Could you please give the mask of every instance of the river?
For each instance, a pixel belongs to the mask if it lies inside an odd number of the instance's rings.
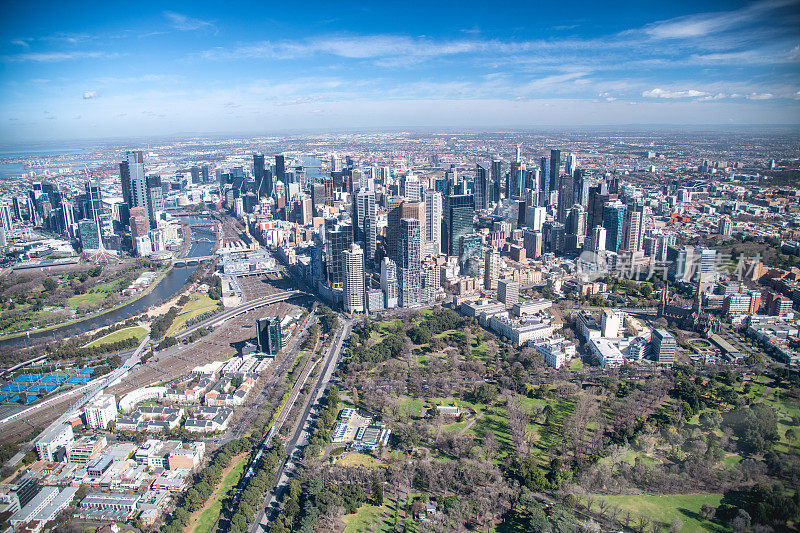
[[[173,268],[164,277],[149,293],[132,303],[110,312],[73,324],[52,330],[31,334],[29,340],[25,337],[19,337],[0,341],[0,349],[11,347],[31,345],[43,340],[49,342],[81,334],[98,328],[115,324],[142,313],[149,308],[160,304],[168,300],[185,285],[190,275],[196,270],[197,266],[190,266],[181,268]],[[206,242],[198,242],[194,239],[210,236],[203,231],[192,231],[192,244],[186,257],[198,257],[210,255],[213,244]],[[189,224],[203,220],[198,217],[180,217]]]

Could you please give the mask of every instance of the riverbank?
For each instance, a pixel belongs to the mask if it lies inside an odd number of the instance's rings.
[[[86,321],[98,318],[134,303],[147,295],[161,283],[168,273],[174,268],[171,262],[166,268],[162,270],[157,278],[141,293],[134,298],[99,312],[58,324],[55,324],[42,328],[0,336],[0,341],[2,341],[19,338],[30,334],[34,335],[51,331],[56,331],[61,328],[72,326],[79,324]]]

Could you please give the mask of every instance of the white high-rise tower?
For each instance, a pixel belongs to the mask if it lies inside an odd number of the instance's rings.
[[[342,251],[342,263],[344,270],[344,284],[343,288],[344,304],[344,308],[346,312],[355,313],[362,313],[365,311],[364,298],[364,253],[360,246],[356,244],[352,244],[350,249]]]

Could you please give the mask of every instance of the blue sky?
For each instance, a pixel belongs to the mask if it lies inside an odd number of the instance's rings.
[[[259,133],[294,129],[431,127],[504,128],[555,125],[672,124],[800,124],[800,0],[656,2],[571,2],[556,2],[260,2],[101,2],[17,2],[5,5],[0,27],[0,141],[163,135],[182,132]]]

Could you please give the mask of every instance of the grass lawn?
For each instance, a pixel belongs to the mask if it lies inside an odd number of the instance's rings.
[[[570,363],[569,368],[572,371],[581,371],[583,368],[583,364],[579,357],[575,357]]]
[[[166,336],[171,336],[179,332],[190,319],[215,309],[220,304],[215,300],[210,299],[207,295],[200,293],[195,293],[190,296],[190,301],[184,306],[167,331]]]
[[[682,533],[688,533],[700,531],[723,531],[721,525],[702,519],[699,514],[703,503],[718,507],[723,494],[687,494],[685,495],[625,495],[599,496],[624,511],[630,510],[632,514],[632,524],[636,524],[637,516],[643,515],[653,520],[657,520],[668,527],[674,518],[678,517],[683,523]]]
[[[363,505],[353,514],[344,515],[343,520],[346,525],[343,533],[364,533],[371,532],[374,526],[380,521],[387,509],[387,506]]]
[[[351,453],[342,457],[336,461],[338,466],[360,467],[373,468],[384,464],[379,460],[369,455],[361,453]]]
[[[77,308],[83,304],[88,304],[95,305],[107,297],[108,292],[96,291],[94,292],[88,292],[84,294],[72,296],[66,302],[67,307],[72,308]]]
[[[394,330],[402,325],[402,319],[397,318],[399,319],[387,320],[379,323],[377,330],[382,334],[387,335],[393,332]]]
[[[248,454],[243,454],[233,458],[233,465],[225,475],[198,517],[195,517],[195,512],[190,518],[189,525],[183,529],[186,532],[199,533],[210,533],[220,515],[222,508],[222,501],[238,482],[243,473],[245,467],[247,463]]]
[[[144,327],[138,326],[132,326],[132,327],[120,329],[93,341],[87,345],[89,347],[116,342],[130,338],[135,338],[139,343],[144,338],[148,331]]]
[[[414,398],[407,396],[402,396],[399,401],[399,406],[402,411],[407,411],[412,416],[417,418],[421,416],[423,407],[423,401],[418,398]]]

